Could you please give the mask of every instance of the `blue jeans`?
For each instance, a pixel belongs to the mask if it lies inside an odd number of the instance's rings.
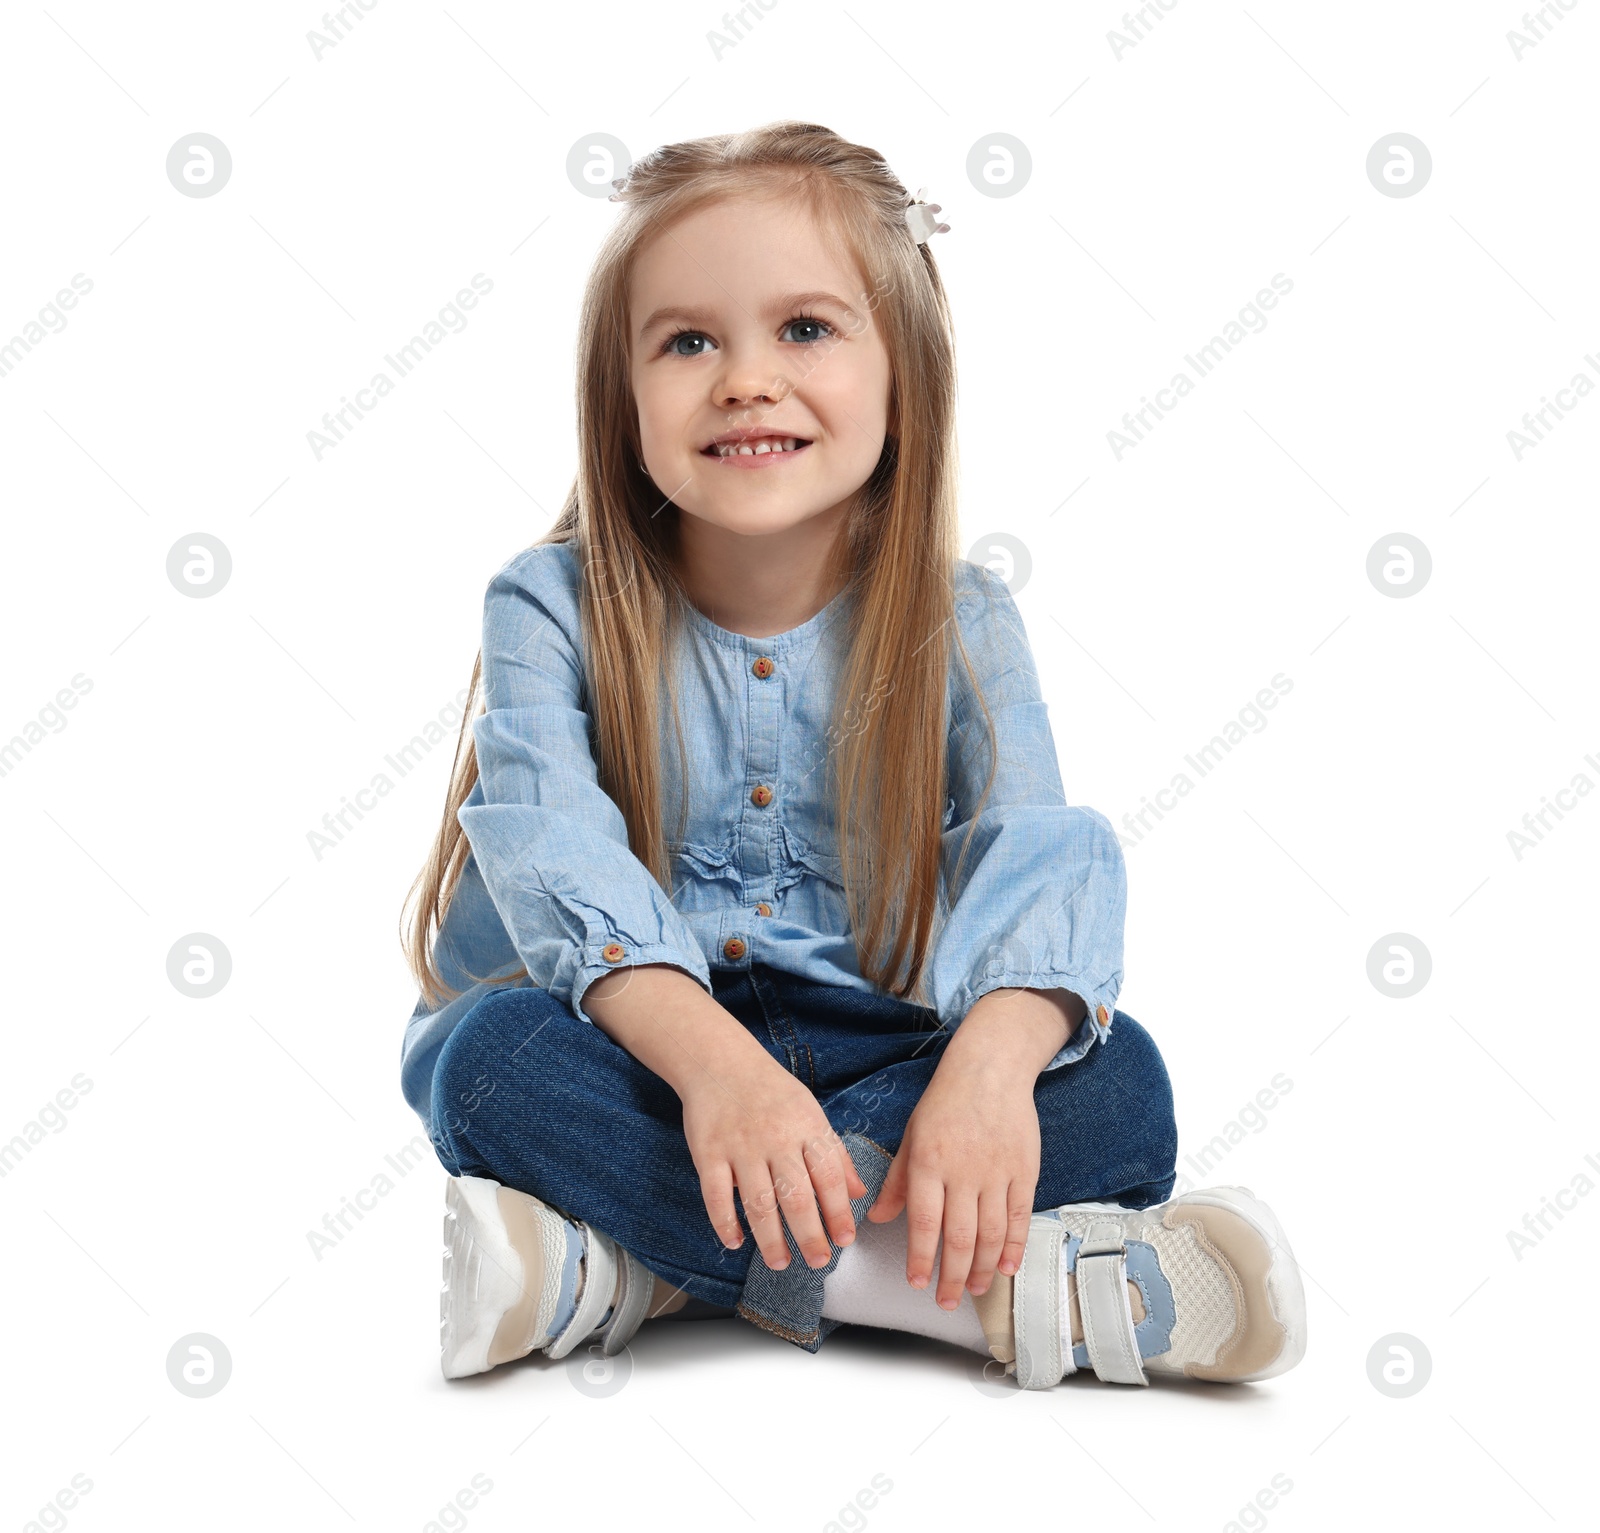
[[[479,1176],[524,1191],[607,1234],[657,1274],[697,1299],[728,1308],[814,1352],[833,1324],[821,1318],[822,1279],[839,1259],[836,1245],[827,1268],[809,1269],[790,1235],[790,1265],[770,1270],[749,1236],[738,1250],[727,1250],[711,1228],[682,1126],[681,1102],[673,1088],[605,1034],[537,987],[523,985],[488,992],[459,1022],[441,1049],[433,1078],[430,1135],[440,1161],[451,1175]],[[869,1193],[852,1204],[858,1226],[878,1192],[910,1116],[949,1041],[932,1010],[889,996],[808,982],[757,964],[711,971],[714,998],[755,1036],[773,1058],[811,1089],[850,1151]],[[1041,1129],[1041,1164],[1034,1209],[1092,1200],[1139,1208],[1163,1201],[1174,1186],[1177,1137],[1169,1075],[1151,1036],[1132,1018],[1117,1010],[1108,1036],[1079,1060],[1040,1076],[1034,1095]]]

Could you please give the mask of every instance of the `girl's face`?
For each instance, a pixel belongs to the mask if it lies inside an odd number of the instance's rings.
[[[720,201],[685,217],[643,244],[635,257],[630,294],[631,377],[645,464],[655,485],[686,514],[742,535],[779,533],[815,517],[842,511],[879,462],[888,426],[891,369],[865,280],[799,201],[761,198]],[[731,452],[742,441],[751,451]]]

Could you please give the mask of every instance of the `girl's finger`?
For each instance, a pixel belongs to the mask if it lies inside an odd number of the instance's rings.
[[[852,1200],[865,1196],[868,1189],[860,1176],[847,1146],[841,1140],[838,1147],[845,1169],[847,1195]]]
[[[906,1175],[907,1249],[907,1278],[913,1287],[926,1289],[931,1279],[935,1251],[938,1244],[943,1222],[945,1187],[941,1177],[925,1172],[908,1171]]]
[[[1012,1276],[1020,1267],[1031,1222],[1034,1184],[1012,1180],[1007,1193],[1007,1232],[999,1263],[999,1270]]]
[[[819,1218],[817,1199],[810,1172],[800,1153],[787,1160],[775,1161],[769,1166],[782,1215],[804,1260],[813,1268],[824,1266],[831,1259],[832,1250]]]
[[[947,1186],[944,1190],[941,1254],[937,1298],[942,1307],[953,1310],[958,1304],[971,1267],[976,1246],[979,1197],[977,1188]]]
[[[701,1171],[702,1195],[713,1230],[727,1249],[738,1249],[744,1242],[744,1231],[740,1225],[734,1205],[732,1168],[725,1161]]]
[[[975,1296],[984,1293],[992,1282],[995,1266],[1003,1248],[1008,1230],[1007,1205],[1007,1183],[987,1186],[980,1190],[977,1208],[977,1240],[966,1286]]]
[[[764,1160],[739,1165],[736,1172],[740,1197],[752,1234],[765,1261],[771,1270],[781,1270],[789,1264],[789,1250],[785,1240],[775,1192]]]
[[[848,1152],[835,1135],[829,1140],[814,1140],[804,1148],[812,1187],[829,1235],[836,1245],[845,1245],[854,1240],[855,1224],[846,1187],[848,1177],[846,1168],[852,1165]]]
[[[880,1223],[890,1221],[900,1213],[905,1201],[905,1158],[903,1154],[895,1154],[879,1193],[867,1212],[870,1221]]]
[[[867,1188],[839,1131],[824,1119],[822,1129],[806,1142],[805,1153],[808,1164],[814,1164],[824,1148],[830,1148],[836,1153],[843,1172],[844,1185],[847,1197],[852,1200],[864,1196]]]

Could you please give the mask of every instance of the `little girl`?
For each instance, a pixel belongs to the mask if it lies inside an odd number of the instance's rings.
[[[658,148],[617,181],[619,212],[583,298],[578,359],[579,474],[556,524],[487,585],[480,662],[483,708],[465,727],[440,834],[424,872],[408,952],[423,993],[405,1031],[401,1080],[448,1173],[441,1367],[453,1379],[537,1352],[619,1352],[648,1317],[735,1314],[812,1352],[839,1322],[895,1327],[971,1348],[1031,1389],[1078,1369],[1136,1385],[1159,1373],[1222,1381],[1268,1378],[1295,1365],[1306,1345],[1303,1286],[1277,1219],[1245,1188],[1174,1193],[1176,1134],[1168,1074],[1151,1036],[1114,1004],[1123,978],[1124,860],[1106,817],[1068,804],[1024,623],[1004,581],[958,556],[953,349],[946,295],[928,243],[938,207],[912,201],[880,155],[810,123],[783,123]]]

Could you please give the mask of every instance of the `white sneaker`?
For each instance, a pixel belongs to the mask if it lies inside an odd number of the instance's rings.
[[[654,1289],[654,1276],[634,1257],[593,1227],[567,1219],[534,1197],[484,1178],[452,1176],[447,1183],[440,1315],[442,1372],[449,1379],[479,1373],[537,1350],[561,1359],[581,1343],[598,1340],[607,1356],[621,1352],[644,1318]],[[557,1335],[549,1331],[554,1317],[569,1305],[576,1291],[577,1305]],[[622,1281],[617,1304],[611,1305],[620,1265]]]
[[[1114,1204],[1082,1203],[1034,1214],[1022,1264],[1014,1277],[1012,1303],[1016,1358],[1009,1371],[1024,1388],[1050,1388],[1068,1373],[1089,1368],[1103,1381],[1145,1385],[1155,1373],[1219,1382],[1256,1381],[1282,1374],[1301,1360],[1306,1346],[1306,1305],[1298,1266],[1275,1215],[1245,1187],[1199,1189],[1148,1209],[1127,1209]],[[1074,1345],[1069,1338],[1079,1328],[1083,1339]]]

